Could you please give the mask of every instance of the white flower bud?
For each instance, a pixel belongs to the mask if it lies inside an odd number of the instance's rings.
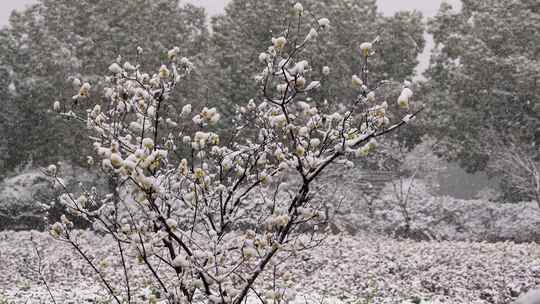
[[[169,60],[171,60],[175,59],[178,54],[180,50],[178,47],[174,47],[174,48],[168,51],[167,55]]]
[[[54,174],[55,176],[57,172],[57,168],[56,165],[52,164],[47,167],[47,173],[54,176]]]
[[[150,150],[152,150],[154,147],[154,141],[150,138],[144,138],[142,141],[142,145],[146,148]]]
[[[185,117],[186,116],[190,114],[192,110],[192,108],[191,104],[185,104],[187,105],[183,106],[181,113],[181,116]]]
[[[330,74],[330,68],[328,66],[324,66],[322,69],[323,76],[324,75],[326,76]]]
[[[122,67],[117,63],[114,63],[110,65],[108,69],[109,69],[109,71],[115,74],[121,74],[123,71]]]
[[[304,9],[301,3],[296,3],[293,8],[294,8],[294,10],[298,15],[302,15]]]
[[[110,161],[112,166],[115,168],[120,168],[123,164],[123,160],[119,153],[112,153],[110,157]]]
[[[168,78],[170,76],[170,72],[166,65],[162,65],[159,70],[159,74],[160,78]]]
[[[61,106],[60,102],[59,101],[55,101],[53,105],[53,110],[56,112],[60,112]]]
[[[175,267],[183,267],[181,268],[189,267],[189,261],[184,258],[183,256],[179,255],[172,261],[172,265]]]
[[[283,49],[287,42],[286,38],[282,36],[283,37],[276,38],[272,38],[272,42],[275,48],[278,49]]]
[[[326,18],[322,18],[318,20],[319,27],[320,26],[324,28],[328,26],[329,26],[330,22],[329,19]]]
[[[371,50],[373,46],[372,43],[368,42],[365,42],[360,45],[360,48],[364,56],[369,56]]]
[[[268,54],[263,52],[264,53],[260,53],[259,58],[259,60],[261,63],[265,63],[266,62],[268,58]]]
[[[375,93],[372,91],[368,93],[366,97],[369,102],[371,102],[375,101]]]
[[[356,75],[353,75],[352,78],[352,83],[353,87],[361,87],[363,84],[363,82],[361,78]]]

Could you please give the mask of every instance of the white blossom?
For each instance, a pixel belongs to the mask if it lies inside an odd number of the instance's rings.
[[[47,173],[50,175],[55,176],[57,172],[57,168],[56,165],[52,164],[47,167]]]
[[[272,42],[275,48],[278,49],[283,49],[287,41],[285,37],[282,36],[277,38],[272,38]]]
[[[53,105],[53,110],[56,112],[60,112],[61,108],[61,105],[59,101],[55,101]]]
[[[175,59],[178,54],[180,50],[179,47],[174,47],[174,48],[168,51],[167,54],[168,59],[171,60]]]
[[[191,113],[192,109],[192,108],[191,104],[187,104],[183,106],[181,112],[181,116],[185,117]]]
[[[356,75],[353,75],[352,78],[352,83],[353,87],[359,87],[363,86],[363,82],[361,78]]]
[[[154,141],[150,138],[144,138],[142,141],[142,145],[146,148],[150,150],[152,150],[154,147]]]
[[[263,52],[264,53],[260,53],[259,56],[259,60],[261,63],[265,63],[266,62],[268,58],[268,54]]]
[[[320,26],[324,28],[328,26],[329,26],[330,22],[328,18],[322,18],[318,20],[318,22],[319,26]]]
[[[114,63],[110,65],[108,69],[109,69],[109,71],[115,74],[119,74],[123,73],[123,70],[121,66],[117,63]]]
[[[301,3],[297,2],[293,7],[293,8],[296,13],[296,14],[301,15],[302,15],[304,9]]]
[[[373,44],[369,42],[365,42],[360,45],[360,48],[364,56],[368,56],[369,55],[371,50],[373,46]]]
[[[324,66],[322,69],[322,71],[323,75],[328,76],[330,73],[330,68],[328,66]]]

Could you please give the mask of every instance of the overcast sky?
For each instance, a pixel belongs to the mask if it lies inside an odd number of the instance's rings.
[[[420,11],[427,17],[434,15],[439,7],[441,2],[446,1],[444,0],[378,0],[379,10],[383,12],[386,15],[391,15],[397,11],[402,10],[410,10],[415,9]],[[0,27],[6,26],[11,11],[15,9],[19,10],[30,4],[37,2],[36,0],[0,0]],[[210,15],[221,13],[228,0],[189,0],[188,2],[205,7]],[[422,71],[426,67],[429,59],[429,55],[432,45],[431,39],[428,39],[428,45],[425,52],[421,57],[421,65],[418,70]],[[455,8],[459,7],[460,0],[446,0],[448,2],[454,5]],[[262,1],[269,1],[267,0],[259,0]]]

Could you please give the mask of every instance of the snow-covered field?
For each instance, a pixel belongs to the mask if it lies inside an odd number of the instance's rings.
[[[327,303],[341,301],[360,303],[420,303],[420,299],[429,300],[421,303],[509,303],[520,294],[540,284],[540,246],[535,244],[448,242],[423,242],[399,241],[369,236],[330,236],[324,245],[310,254],[299,257],[300,262],[291,267],[299,277],[297,284],[299,303],[305,303],[304,295],[311,301],[319,302],[324,299]],[[47,281],[58,303],[97,303],[104,291],[97,282],[90,268],[65,244],[54,240],[45,233],[0,231],[0,303],[50,303],[47,290],[35,271],[39,263],[34,249],[35,245],[42,250]],[[96,256],[106,256],[108,247],[91,233],[85,232],[82,237],[93,247],[92,254]],[[146,292],[142,287],[140,293]]]

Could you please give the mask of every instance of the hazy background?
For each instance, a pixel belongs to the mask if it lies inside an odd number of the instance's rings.
[[[441,2],[447,2],[451,4],[456,8],[460,8],[460,0],[410,0],[406,1],[400,0],[377,0],[379,8],[385,15],[390,15],[401,10],[417,10],[422,12],[426,18],[432,16],[437,12]],[[9,16],[12,10],[17,9],[17,10],[22,9],[28,5],[36,2],[36,0],[0,0],[0,27],[7,25]],[[223,11],[224,7],[228,1],[226,0],[190,0],[189,2],[206,8],[209,15],[213,15],[218,14]],[[427,66],[432,47],[433,47],[433,41],[431,37],[426,36],[427,41],[426,48],[423,53],[419,56],[420,64],[417,70],[420,74]]]

